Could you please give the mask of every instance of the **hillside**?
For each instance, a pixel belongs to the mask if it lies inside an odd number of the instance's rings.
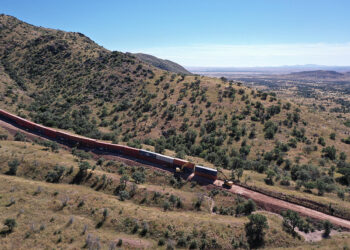
[[[140,53],[138,53],[132,54],[142,61],[146,63],[148,63],[157,68],[175,73],[182,74],[191,74],[191,72],[190,72],[180,65],[176,63],[169,60],[167,60],[161,59],[151,55]]]
[[[0,249],[27,249],[39,245],[48,248],[63,248],[114,249],[119,246],[125,249],[157,249],[174,248],[209,249],[248,248],[243,227],[248,220],[245,214],[240,214],[240,209],[247,201],[224,190],[216,190],[177,179],[169,173],[139,166],[132,166],[112,159],[96,158],[92,153],[71,152],[60,146],[28,138],[24,141],[18,141],[15,136],[0,128],[1,139],[0,155],[2,160],[0,164],[0,220],[14,219],[15,225],[10,233],[5,225],[0,232]],[[260,211],[256,213],[266,216],[269,227],[266,233],[265,248],[281,248],[304,249],[315,245],[327,249],[336,249],[340,244],[345,246],[350,243],[350,237],[348,233],[333,232],[332,239],[326,239],[316,243],[309,243],[284,231],[281,217],[275,214]],[[304,227],[312,231],[322,228],[321,224],[310,221],[304,221]],[[82,170],[85,165],[90,165],[89,170]],[[323,231],[314,231],[315,236]],[[17,162],[14,170],[14,162]]]
[[[0,104],[2,108],[17,113],[42,124],[68,130],[90,137],[125,143],[134,146],[139,146],[141,141],[154,146],[160,152],[167,148],[175,151],[178,157],[189,155],[199,156],[219,167],[230,169],[244,168],[266,173],[271,170],[277,177],[288,176],[294,165],[312,164],[318,169],[318,177],[329,171],[332,166],[336,167],[341,151],[348,155],[350,151],[349,146],[343,142],[348,137],[341,131],[349,131],[349,128],[306,109],[278,99],[274,93],[263,93],[226,80],[197,76],[187,76],[169,73],[145,64],[131,55],[118,52],[111,52],[99,46],[81,34],[38,28],[22,22],[12,17],[2,15],[1,19],[2,27],[0,50],[3,69],[1,87],[3,93]],[[331,133],[336,133],[335,139],[330,139]],[[332,154],[332,145],[336,152]]]
[[[350,182],[349,164],[347,157],[350,153],[348,134],[350,130],[339,118],[310,110],[306,107],[282,100],[274,93],[263,92],[242,86],[239,82],[193,75],[176,74],[156,68],[132,55],[104,49],[82,34],[35,27],[10,16],[0,15],[0,54],[0,107],[44,125],[72,131],[85,136],[146,148],[183,158],[189,158],[195,162],[224,169],[229,176],[244,183],[267,191],[280,197],[289,195],[286,199],[307,201],[318,208],[322,208],[341,217],[350,218],[349,196],[345,191]],[[228,244],[228,239],[224,237],[223,244]],[[12,147],[7,149],[6,153],[13,151]],[[32,149],[28,142],[25,147]],[[206,215],[201,218],[206,222]]]

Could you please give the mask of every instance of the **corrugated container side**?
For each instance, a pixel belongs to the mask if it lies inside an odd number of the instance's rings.
[[[173,164],[174,160],[174,158],[167,156],[159,154],[157,154],[156,156],[156,160],[157,159],[161,161],[165,162],[169,164]]]
[[[51,129],[45,129],[44,134],[49,137],[52,138],[56,138],[57,135],[55,130]]]
[[[207,173],[213,175],[217,175],[217,170],[215,169],[205,167],[197,165],[195,168],[195,172]]]
[[[113,144],[109,143],[105,143],[106,146],[105,146],[107,150],[112,151],[114,150]]]
[[[138,159],[139,155],[139,151],[141,150],[133,148],[126,146],[121,146],[122,150],[124,153],[125,154],[130,156],[137,157]]]
[[[106,149],[110,148],[108,146],[108,143],[103,142],[99,142],[99,147],[106,150]]]
[[[87,139],[86,144],[87,142],[87,146],[93,148],[97,147],[97,144],[95,139]]]
[[[36,127],[37,124],[34,123],[26,120],[22,119],[22,121],[24,125],[24,127],[25,127],[32,130]]]
[[[111,144],[111,149],[112,147],[113,152],[119,153],[123,153],[123,147],[121,145],[115,144]]]
[[[61,131],[57,131],[56,134],[58,138],[64,138],[63,133]]]
[[[195,172],[195,176],[200,176],[208,179],[215,180],[217,179],[217,176],[216,175],[212,175],[204,173],[199,172]]]
[[[153,152],[145,150],[141,150],[143,149],[139,150],[139,152],[140,156],[144,156],[154,158],[156,158],[157,154]]]
[[[89,147],[91,146],[91,141],[93,140],[86,138],[76,138],[80,141],[79,142],[82,146]]]

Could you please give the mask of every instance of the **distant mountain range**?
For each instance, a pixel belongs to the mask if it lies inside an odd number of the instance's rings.
[[[155,67],[160,69],[165,70],[176,73],[183,74],[191,74],[191,72],[190,72],[180,65],[176,63],[169,60],[167,60],[161,59],[151,55],[140,53],[134,53],[136,54],[132,54],[142,61],[146,63],[150,64]]]
[[[348,72],[345,74],[340,73],[335,71],[317,70],[315,71],[308,71],[294,72],[289,75],[291,75],[299,77],[306,77],[323,78],[337,78],[344,77]]]
[[[243,74],[249,73],[272,74],[286,74],[295,72],[312,71],[322,70],[327,71],[336,71],[342,73],[350,72],[350,66],[334,66],[314,65],[308,64],[306,65],[293,65],[287,66],[265,67],[186,67],[187,70],[194,73],[201,73],[208,72],[206,73],[214,72],[237,73],[245,73]]]

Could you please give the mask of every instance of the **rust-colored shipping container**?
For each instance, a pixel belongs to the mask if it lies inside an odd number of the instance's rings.
[[[137,158],[141,158],[139,156],[139,149],[134,148],[122,145],[121,146],[122,152],[127,155],[130,156]]]

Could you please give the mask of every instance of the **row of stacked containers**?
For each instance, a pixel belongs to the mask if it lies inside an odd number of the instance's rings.
[[[122,145],[115,144],[103,142],[88,138],[74,135],[57,130],[52,129],[32,122],[18,116],[12,114],[0,109],[0,116],[17,124],[22,127],[34,132],[39,133],[47,137],[52,139],[59,140],[85,147],[96,149],[96,148],[107,151],[121,154],[133,157],[154,163],[168,166],[174,168],[178,167],[182,167],[186,171],[195,173],[195,175],[203,177],[212,180],[217,180],[217,170],[215,169],[199,166],[185,160],[180,159],[167,156],[142,149],[138,149]]]

